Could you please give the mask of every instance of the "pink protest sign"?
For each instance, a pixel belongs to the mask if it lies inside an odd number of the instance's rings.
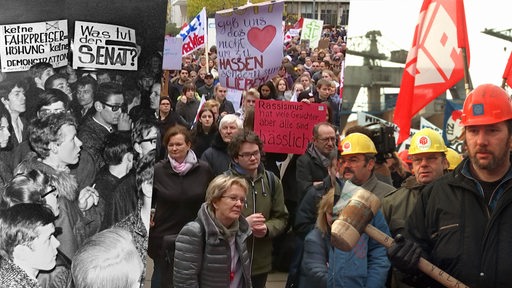
[[[246,90],[250,88],[255,88],[269,80],[276,75],[279,69],[283,55],[283,42],[282,19],[284,2],[268,2],[256,4],[250,4],[240,7],[235,10],[231,9],[217,12],[215,16],[217,54],[218,59],[219,82],[225,87],[238,90]]]
[[[254,130],[260,137],[264,143],[264,152],[270,152],[281,153],[302,154],[305,152],[307,145],[312,138],[313,125],[326,120],[326,107],[322,104],[310,104],[299,102],[293,102],[269,100],[258,100],[255,104],[255,115]]]

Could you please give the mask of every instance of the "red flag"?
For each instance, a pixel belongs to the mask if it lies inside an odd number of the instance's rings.
[[[299,20],[298,18],[298,21],[294,24],[293,29],[301,29],[303,25],[304,18],[302,16]]]
[[[511,52],[502,78],[506,81],[507,85],[512,88],[512,52]]]
[[[394,114],[394,122],[400,129],[397,144],[401,143],[409,137],[412,118],[423,108],[441,94],[464,78],[464,62],[461,47],[465,48],[469,63],[469,48],[462,0],[424,0],[415,32],[411,50],[409,51]]]

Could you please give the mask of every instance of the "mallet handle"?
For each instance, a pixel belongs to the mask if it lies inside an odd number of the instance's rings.
[[[454,278],[439,268],[425,259],[424,258],[420,258],[418,265],[419,270],[426,274],[446,287],[463,288],[470,288],[458,280]],[[381,231],[369,223],[366,227],[364,232],[372,238],[387,248],[390,248],[394,243],[394,239]]]

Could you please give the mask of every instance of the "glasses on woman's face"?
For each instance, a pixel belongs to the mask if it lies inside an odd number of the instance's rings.
[[[62,108],[63,109],[41,109],[38,113],[40,118],[44,118],[50,115],[55,114],[64,113],[66,110]]]
[[[221,198],[225,198],[234,203],[236,203],[238,200],[242,206],[243,205],[247,202],[246,198],[238,198],[237,196],[231,195],[227,195],[225,196],[221,196]]]

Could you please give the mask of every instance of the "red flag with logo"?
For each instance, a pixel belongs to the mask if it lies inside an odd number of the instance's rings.
[[[511,52],[502,78],[506,81],[507,85],[512,88],[512,52]]]
[[[394,123],[400,128],[397,144],[401,143],[409,137],[412,117],[437,97],[464,78],[464,62],[462,48],[466,49],[467,60],[469,66],[469,49],[464,12],[463,0],[425,0],[421,8],[418,23],[416,27],[411,50],[409,51],[394,114]]]

